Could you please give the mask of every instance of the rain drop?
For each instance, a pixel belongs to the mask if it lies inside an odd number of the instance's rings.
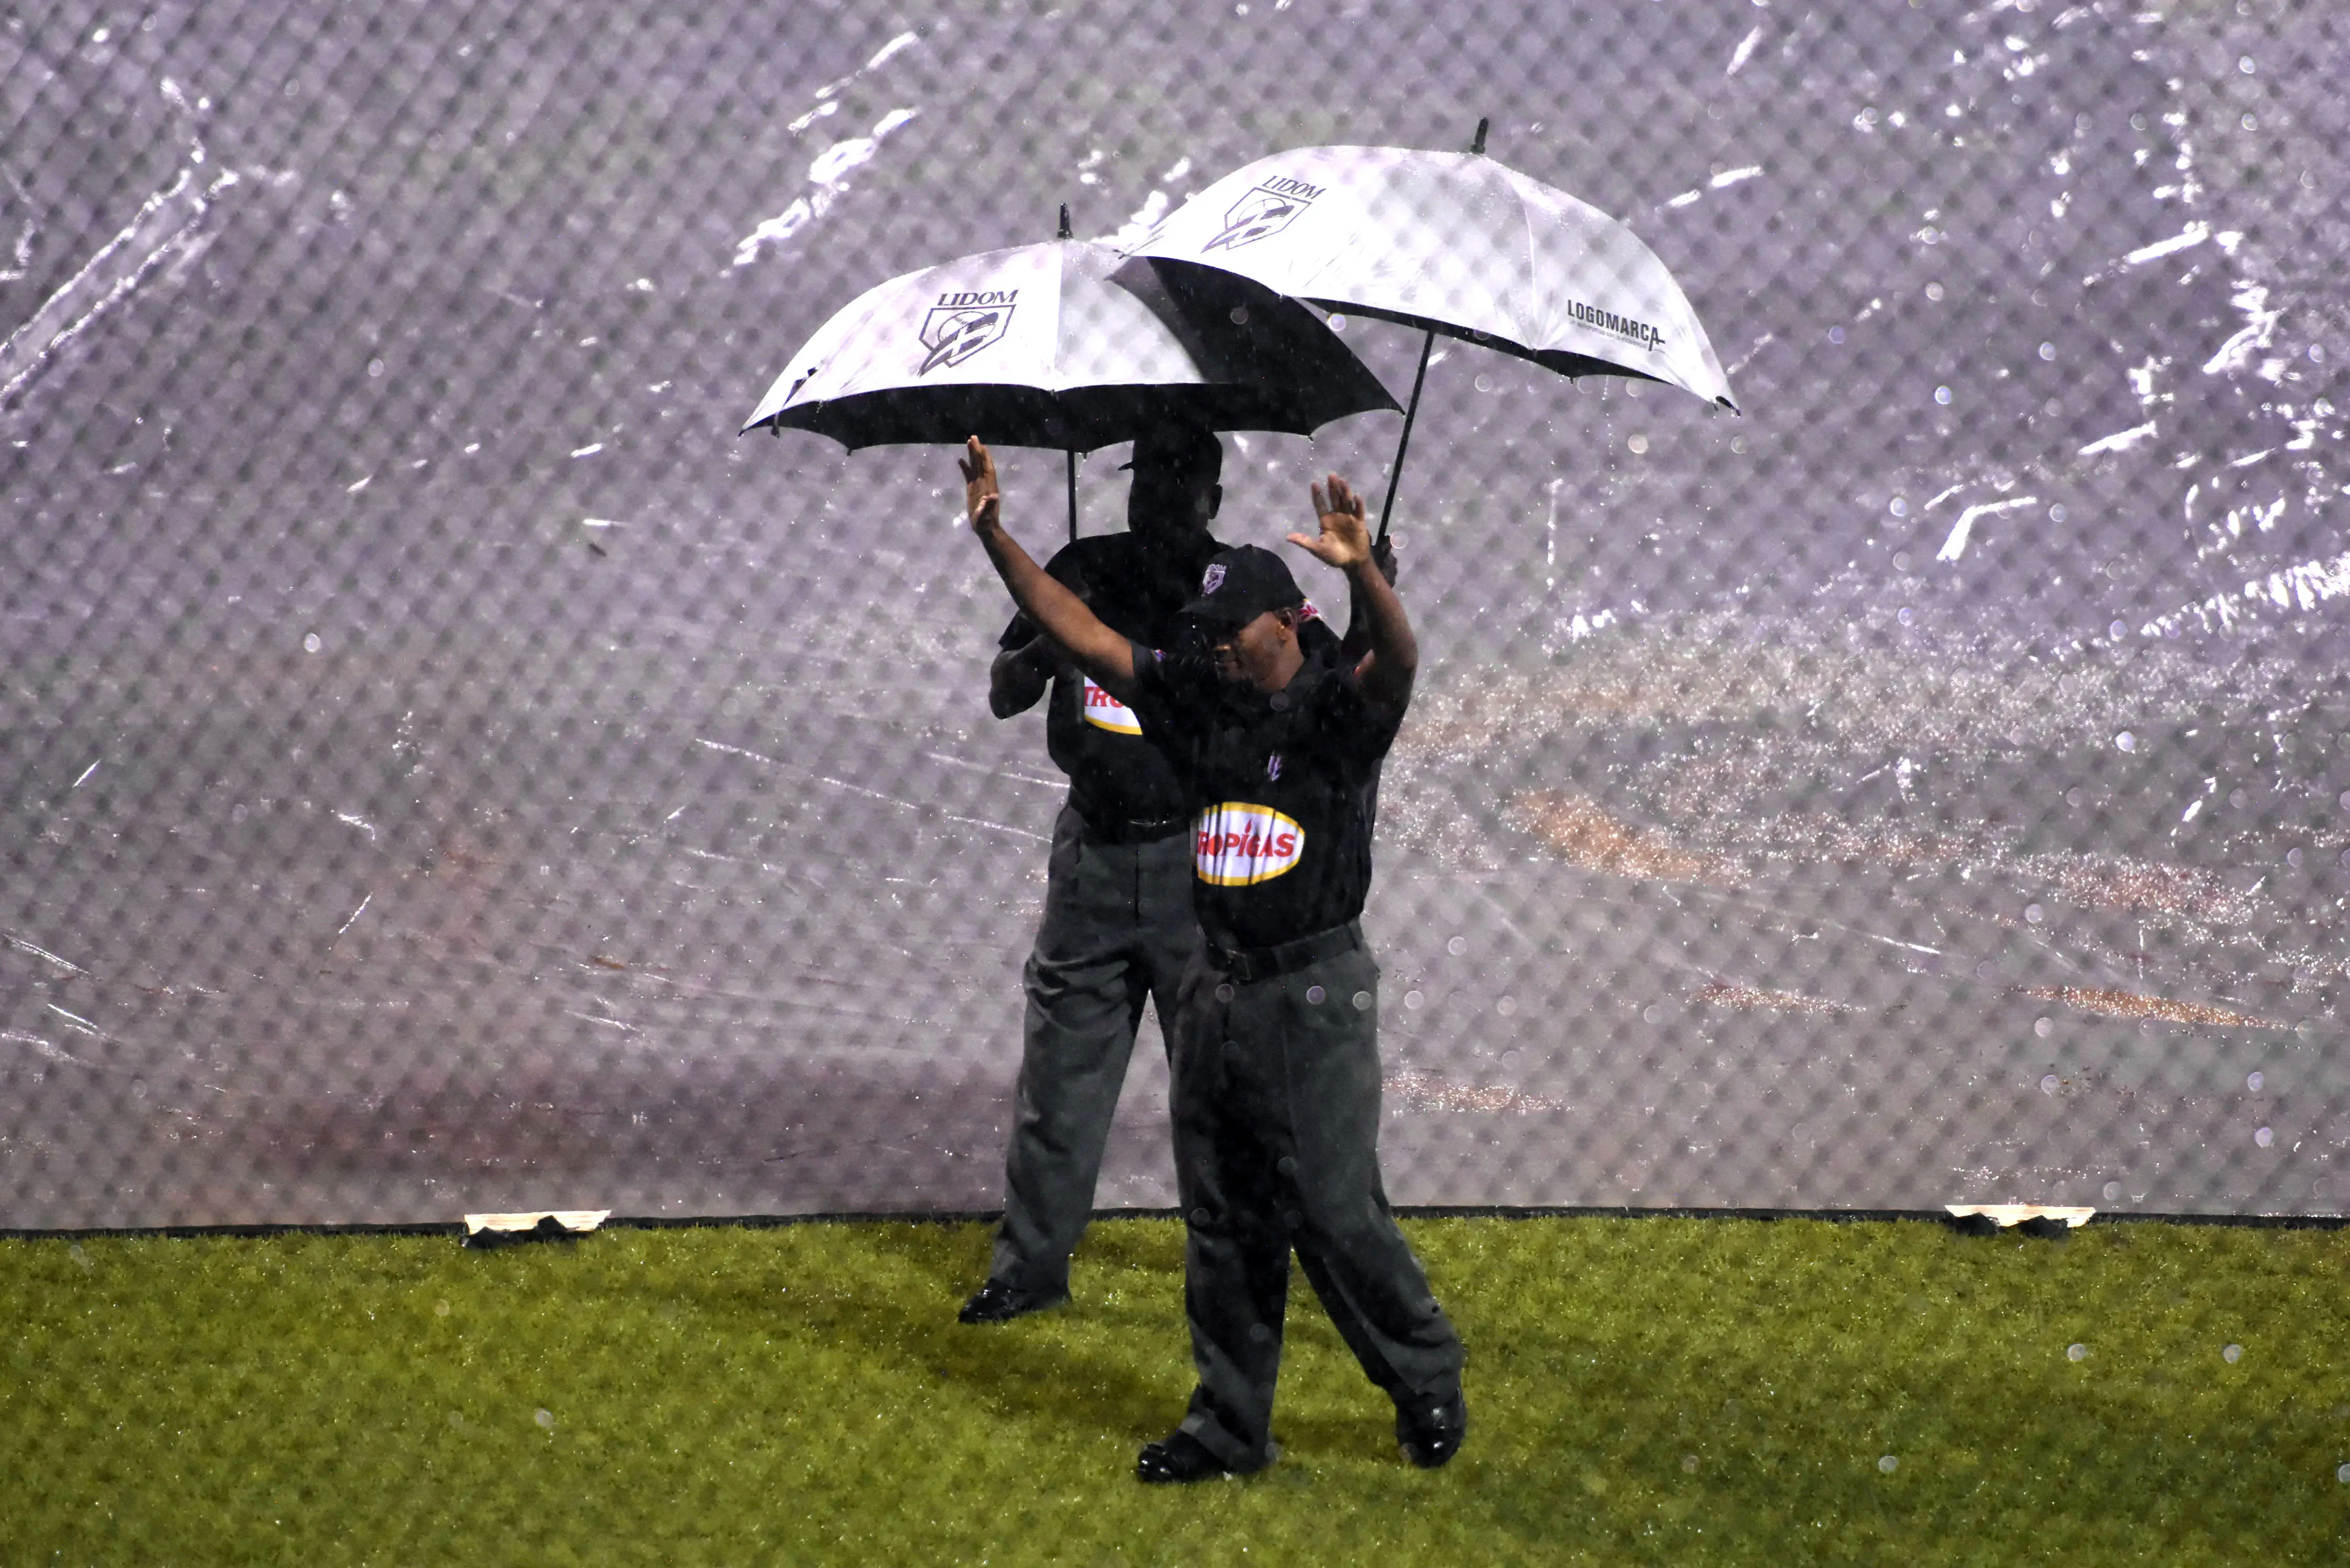
[[[1230,310],[1229,315],[1232,323],[1236,325],[1246,325],[1250,317],[1247,306],[1243,305],[1236,305]]]
[[[306,651],[314,654],[319,651],[323,645],[322,639],[315,631],[305,635],[302,644]]]
[[[2260,1093],[2264,1085],[2264,1073],[2256,1070],[2248,1075],[2246,1084],[2248,1090],[2254,1093]]]
[[[1458,958],[1466,952],[1468,944],[1465,938],[1456,935],[1449,940],[1446,945],[1447,952]]]
[[[2060,524],[2066,520],[2066,509],[2061,503],[2049,506],[2048,514],[2050,521]]]
[[[1934,400],[1937,404],[1947,406],[1952,401],[1952,395],[1950,388],[1946,386],[1936,387],[1934,393]]]
[[[435,1316],[445,1318],[450,1315],[452,1309],[450,1304],[447,1301],[443,1300],[436,1303],[434,1309]]]
[[[2117,748],[2126,753],[2134,753],[2137,747],[2136,738],[2131,732],[2125,731],[2116,735],[2115,742]]]
[[[2044,908],[2036,902],[2026,906],[2025,916],[2028,922],[2033,924],[2042,923],[2045,918]]]
[[[550,1410],[543,1407],[535,1411],[534,1419],[542,1428],[552,1430],[555,1424],[555,1417]]]
[[[1644,454],[1648,449],[1648,439],[1645,434],[1636,433],[1628,438],[1627,443],[1628,449],[1635,454]]]
[[[1877,1467],[1881,1473],[1891,1474],[1897,1469],[1898,1462],[1897,1455],[1887,1454],[1881,1457],[1877,1462]]]
[[[2303,852],[2296,846],[2288,850],[2285,858],[2289,866],[2297,868],[2303,864]]]
[[[1890,502],[1887,509],[1893,516],[1899,517],[1908,515],[1908,508],[1905,496],[1894,496]]]
[[[1474,384],[1477,390],[1481,392],[1489,392],[1492,390],[1493,385],[1492,378],[1484,374],[1480,374],[1475,378]]]
[[[1699,1460],[1696,1455],[1683,1455],[1680,1463],[1680,1469],[1687,1474],[1695,1474],[1699,1467]]]
[[[1513,1015],[1518,1007],[1514,998],[1506,995],[1500,998],[1496,1003],[1496,1012],[1503,1016]]]
[[[2338,804],[2345,811],[2350,811],[2350,791],[2345,791],[2338,798]]]
[[[2056,356],[2055,348],[2052,342],[2043,342],[2039,346],[2038,354],[2040,358],[2044,361],[2053,361]]]
[[[2242,1355],[2242,1347],[2236,1344],[2229,1344],[2223,1349],[2221,1354],[2224,1360],[2230,1365],[2237,1363]]]
[[[2255,1130],[2254,1140],[2257,1146],[2264,1148],[2272,1146],[2273,1142],[2273,1133],[2272,1128],[2264,1126]]]
[[[2102,1196],[2106,1202],[2117,1201],[2121,1197],[2123,1190],[2122,1184],[2117,1181],[2108,1181],[2103,1185]]]
[[[1373,1004],[1373,996],[1368,991],[1357,991],[1352,997],[1353,1005],[1359,1011],[1367,1011]]]
[[[1334,314],[1328,317],[1327,324],[1333,332],[1345,332],[1348,319],[1342,314]]]
[[[2059,1080],[2054,1073],[2043,1076],[2040,1083],[2040,1088],[2043,1094],[2054,1096],[2059,1087]]]
[[[2256,70],[2256,66],[2254,61],[2250,56],[2240,57],[2238,64],[2240,72],[2248,75],[2254,74]]]
[[[2350,1463],[2345,1463],[2337,1468],[2335,1474],[2338,1482],[2345,1484],[2350,1484]]]
[[[1306,998],[1309,1003],[1318,1005],[1326,999],[1326,993],[1324,987],[1317,985],[1307,988]]]
[[[2033,1026],[2034,1032],[2038,1037],[2048,1038],[2053,1033],[2053,1020],[2044,1016],[2036,1020]]]
[[[1830,341],[1835,344],[1842,344],[1846,339],[1845,328],[1841,326],[1836,326],[1829,328],[1827,335]]]
[[[1914,619],[1914,614],[1912,608],[1905,606],[1898,610],[1897,618],[1899,624],[1906,627],[1911,625]]]
[[[1926,286],[1925,291],[1927,297],[1931,301],[1939,302],[1945,297],[1944,286],[1939,282],[1929,282]]]
[[[371,379],[380,378],[384,374],[385,367],[384,361],[380,358],[370,359],[368,368],[368,374]]]
[[[2076,1363],[2085,1360],[2088,1355],[2088,1350],[2085,1344],[2075,1343],[2067,1347],[2066,1354],[2069,1360]]]
[[[1422,1006],[1424,1000],[1423,993],[1416,990],[1406,992],[1404,1002],[1408,1010],[1415,1010]]]
[[[2117,619],[2109,624],[2108,632],[2113,639],[2119,639],[2125,638],[2127,632],[2126,623]],[[2124,749],[2130,749],[2127,744],[2124,744]]]

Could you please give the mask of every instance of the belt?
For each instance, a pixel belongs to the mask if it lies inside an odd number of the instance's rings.
[[[1114,818],[1100,822],[1080,811],[1081,836],[1085,841],[1098,845],[1128,846],[1160,840],[1184,831],[1191,826],[1192,819],[1187,815],[1151,819]]]
[[[1300,970],[1366,945],[1358,920],[1350,922],[1287,942],[1257,949],[1228,949],[1211,938],[1206,942],[1206,956],[1211,965],[1243,985]]]

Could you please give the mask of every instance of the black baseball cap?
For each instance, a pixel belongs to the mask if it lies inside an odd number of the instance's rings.
[[[1234,625],[1244,624],[1271,610],[1302,607],[1305,599],[1284,561],[1274,553],[1255,545],[1242,545],[1222,551],[1211,558],[1202,576],[1200,594],[1184,607],[1183,613],[1204,619]]]
[[[1120,471],[1131,470],[1139,464],[1161,465],[1180,468],[1188,473],[1200,473],[1211,482],[1220,475],[1224,452],[1218,436],[1200,426],[1176,421],[1150,427],[1135,441],[1129,462],[1119,465]]]

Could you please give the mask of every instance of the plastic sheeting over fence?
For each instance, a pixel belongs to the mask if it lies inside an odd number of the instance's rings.
[[[733,434],[758,393],[824,317],[885,276],[1050,235],[1065,202],[1081,235],[1131,244],[1184,197],[1268,151],[1327,142],[1458,150],[1488,116],[1492,156],[1625,222],[1673,271],[1711,334],[1742,410],[1440,343],[1394,523],[1427,666],[1385,783],[1370,931],[1384,965],[1385,1161],[1398,1202],[1877,1207],[2020,1200],[2160,1211],[2338,1212],[2350,1190],[2350,772],[2344,427],[2346,29],[2331,6],[2080,4],[1482,6],[1264,0],[1225,7],[940,4],[876,26],[862,7],[42,5],[0,34],[0,1226],[449,1220],[466,1210],[599,1208],[637,1214],[986,1209],[997,1196],[1027,947],[1059,788],[1035,718],[989,719],[984,670],[1007,606],[966,533],[949,452]],[[1379,412],[1302,438],[1228,436],[1223,536],[1274,544],[1332,468],[1378,494],[1399,421]],[[1104,1205],[1170,1204],[1163,1064],[1144,1046],[1113,1141]],[[1060,457],[1004,453],[1012,519],[1035,545],[1063,528]],[[1343,337],[1401,398],[1419,335],[1360,318]],[[1087,529],[1122,524],[1113,453],[1081,473]]]

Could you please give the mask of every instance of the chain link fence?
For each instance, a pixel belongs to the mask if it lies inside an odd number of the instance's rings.
[[[1368,929],[1382,962],[1388,1189],[1400,1204],[1912,1208],[2013,1199],[2161,1212],[2337,1213],[2350,1178],[2343,1009],[2350,848],[2344,432],[2346,30],[2333,6],[2285,4],[1598,4],[1449,8],[1340,0],[1053,7],[1038,3],[910,7],[47,5],[0,26],[0,1226],[444,1220],[467,1209],[610,1208],[634,1215],[988,1210],[998,1200],[1027,950],[1061,785],[1035,717],[990,719],[985,670],[1008,605],[966,531],[950,452],[733,434],[776,369],[830,313],[883,277],[1054,233],[1130,240],[1220,174],[1282,147],[1344,142],[1456,149],[1490,116],[1490,155],[1626,221],[1670,266],[1705,322],[1743,411],[1440,342],[1394,523],[1426,664],[1385,783]],[[1373,413],[1302,437],[1227,436],[1222,537],[1267,545],[1307,522],[1307,480],[1334,468],[1378,494],[1399,421]],[[1163,1061],[1147,1023],[1097,1198],[1106,1208],[1171,1205]],[[1062,528],[1059,454],[1003,453],[1014,532],[1042,547]],[[1344,339],[1401,398],[1419,336],[1359,319]],[[1087,531],[1123,525],[1115,452],[1080,472]]]

